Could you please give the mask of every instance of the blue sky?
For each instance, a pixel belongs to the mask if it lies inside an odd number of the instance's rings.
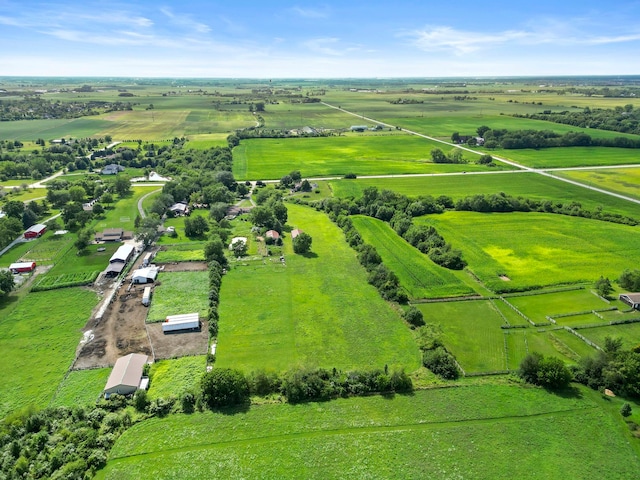
[[[348,1],[203,1],[195,0],[173,1],[151,0],[76,2],[52,0],[48,2],[0,0],[0,75],[290,78],[295,77],[400,77],[640,74],[640,1],[590,1],[540,0],[535,2],[499,1]]]

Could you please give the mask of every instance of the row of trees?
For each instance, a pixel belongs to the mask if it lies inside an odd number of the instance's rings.
[[[133,106],[129,103],[121,102],[87,101],[83,102],[77,101],[67,102],[47,100],[35,95],[25,95],[22,99],[14,100],[0,100],[0,121],[9,121],[58,118],[59,119],[78,118],[84,116],[90,116],[113,111],[126,110],[131,110]]]
[[[550,130],[522,130],[490,129],[484,133],[484,146],[490,149],[494,148],[513,149],[535,149],[557,147],[566,147],[581,146],[588,147],[593,146],[627,148],[640,148],[640,139],[624,137],[606,138],[594,138],[585,133],[579,132],[568,132],[562,135]]]

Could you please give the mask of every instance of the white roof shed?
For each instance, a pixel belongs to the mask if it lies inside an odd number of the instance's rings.
[[[126,395],[134,393],[138,389],[141,384],[144,366],[148,359],[147,355],[132,353],[118,359],[115,364],[107,382],[104,391],[105,395],[116,394]]]

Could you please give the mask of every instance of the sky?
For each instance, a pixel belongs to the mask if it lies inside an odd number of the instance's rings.
[[[559,75],[640,75],[640,1],[540,0],[533,2],[478,0],[441,1],[348,0],[310,1],[196,0],[64,1],[0,0],[0,76],[91,76],[136,77],[277,78],[540,76]]]

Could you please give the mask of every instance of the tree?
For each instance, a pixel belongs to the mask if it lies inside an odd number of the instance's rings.
[[[6,296],[8,293],[12,291],[15,285],[14,277],[10,270],[4,270],[0,272],[0,297]]]
[[[25,207],[23,201],[12,200],[5,203],[3,207],[3,210],[7,217],[14,218],[21,220],[24,212]]]
[[[532,352],[522,360],[518,374],[524,380],[528,383],[530,383],[554,390],[561,389],[567,387],[572,379],[572,375],[570,371],[563,361],[556,357],[552,356],[546,357],[537,352]]]
[[[86,192],[84,188],[79,185],[75,185],[69,188],[69,195],[72,201],[81,203],[84,202],[86,196]]]
[[[303,180],[301,184],[300,189],[303,192],[310,192],[312,188],[310,182],[306,179],[304,180]]]
[[[209,217],[217,222],[221,220],[226,216],[229,205],[223,202],[216,202],[210,206]]]
[[[628,417],[630,416],[632,412],[632,408],[630,404],[626,402],[621,406],[620,411],[621,415],[624,417]]]
[[[202,236],[205,232],[209,230],[209,226],[205,218],[201,216],[196,216],[192,218],[186,218],[184,224],[185,231],[185,235],[190,238]]]
[[[491,130],[491,128],[487,126],[479,126],[476,131],[479,137],[484,137],[484,135],[486,132]]]
[[[93,234],[94,233],[92,229],[86,228],[88,229],[83,229],[78,232],[78,237],[74,244],[76,248],[80,251],[85,250],[87,246],[91,243]]]
[[[117,175],[113,183],[113,187],[116,193],[121,197],[127,196],[131,190],[131,185],[130,178],[125,175]]]
[[[408,309],[403,312],[403,318],[411,325],[415,327],[419,327],[425,325],[424,317],[422,313],[419,309],[412,305]]]
[[[216,235],[205,245],[204,252],[206,261],[209,263],[213,261],[217,261],[220,265],[225,266],[227,265],[227,260],[225,254],[225,250],[224,245],[220,237]]]
[[[602,297],[606,298],[612,291],[613,293],[613,288],[609,279],[600,275],[600,278],[595,282],[594,287],[597,293]]]
[[[142,242],[145,247],[149,245],[153,242],[156,237],[158,233],[158,228],[161,223],[160,217],[153,213],[142,219],[139,229],[138,227],[136,230],[135,239]]]
[[[446,156],[442,150],[438,148],[433,148],[430,153],[432,161],[435,163],[447,163],[448,160]]]
[[[300,232],[297,237],[293,239],[293,248],[295,253],[300,254],[304,254],[310,251],[312,243],[312,237],[305,232]]]
[[[93,214],[98,217],[102,215],[104,212],[105,211],[103,206],[99,203],[95,203],[93,206]]]
[[[113,204],[114,200],[113,196],[110,192],[106,192],[102,194],[101,198],[101,202],[107,205]]]
[[[493,159],[491,155],[487,154],[483,154],[478,160],[478,163],[482,165],[488,165],[492,163],[493,161]]]
[[[25,209],[22,216],[22,223],[24,228],[26,229],[35,224],[37,220],[37,215],[34,211],[29,208],[25,208]]]
[[[460,136],[459,132],[454,132],[451,137],[451,141],[454,143],[460,143]]]
[[[232,244],[232,248],[233,254],[237,257],[241,257],[245,255],[247,251],[247,245],[245,241],[244,241],[238,240],[240,241],[237,241]]]
[[[214,368],[202,376],[200,383],[201,394],[203,402],[211,409],[233,405],[242,403],[247,401],[249,397],[249,385],[247,379],[241,371],[235,369],[225,368]]]

